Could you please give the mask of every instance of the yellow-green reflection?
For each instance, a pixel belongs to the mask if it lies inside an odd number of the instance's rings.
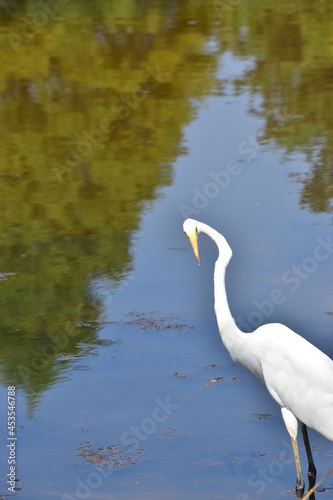
[[[262,97],[260,109],[252,110],[264,120],[261,140],[267,143],[274,141],[289,151],[302,150],[312,162],[314,172],[305,180],[301,203],[313,210],[329,210],[333,184],[332,155],[333,142],[332,103],[333,7],[330,0],[319,2],[300,0],[294,3],[244,0],[124,2],[97,1],[92,3],[57,0],[41,2],[4,0],[2,6],[0,63],[1,179],[0,273],[8,273],[0,283],[2,363],[1,374],[4,383],[16,384],[38,393],[46,389],[67,367],[56,359],[59,353],[80,354],[80,342],[95,339],[101,305],[89,293],[89,282],[100,275],[115,283],[131,270],[130,243],[131,233],[138,228],[144,204],[155,199],[159,188],[172,182],[172,163],[182,152],[182,129],[193,117],[193,101],[203,96],[223,91],[223,82],[215,78],[219,55],[228,50],[241,57],[254,59],[254,67],[233,85],[236,93],[245,88]]]
[[[216,56],[205,52],[206,39],[214,30],[210,8],[197,3],[185,3],[178,12],[167,8],[162,1],[142,10],[135,2],[97,2],[92,5],[82,2],[45,2],[46,8],[28,1],[21,5],[10,1],[2,28],[2,46],[7,47],[0,54],[3,71],[0,76],[1,105],[0,114],[3,130],[1,136],[1,172],[0,195],[2,202],[0,271],[5,275],[0,283],[2,356],[2,381],[40,393],[59,377],[67,363],[58,360],[58,354],[79,355],[82,341],[94,341],[102,306],[89,292],[89,283],[98,276],[108,277],[111,286],[131,270],[130,246],[131,233],[138,228],[141,213],[147,201],[154,200],[160,187],[170,184],[172,179],[171,164],[181,152],[182,128],[191,118],[193,112],[191,100],[210,93],[217,84],[213,77],[216,66]],[[188,19],[197,21],[193,27]]]
[[[332,211],[333,181],[333,44],[332,40],[333,26],[333,3],[328,0],[320,3],[310,0],[274,2],[273,0],[257,1],[239,1],[234,9],[228,42],[232,52],[242,57],[253,57],[255,62],[253,69],[247,72],[240,81],[235,83],[238,92],[245,88],[260,96],[262,100],[260,108],[252,111],[265,120],[260,139],[263,144],[273,141],[289,152],[303,152],[312,166],[310,175],[303,182],[301,205],[315,212]],[[226,13],[225,2],[218,2],[224,14]]]

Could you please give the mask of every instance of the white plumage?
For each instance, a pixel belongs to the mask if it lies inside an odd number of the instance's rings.
[[[315,481],[316,472],[308,440],[306,426],[318,431],[328,439],[333,440],[333,360],[302,337],[284,325],[276,323],[262,326],[250,334],[242,332],[236,325],[229,308],[225,288],[225,271],[232,254],[231,248],[223,236],[206,224],[188,218],[184,223],[183,228],[190,240],[195,254],[199,263],[197,234],[202,232],[215,241],[219,250],[219,255],[215,265],[214,279],[215,312],[222,341],[233,359],[261,380],[266,386],[273,399],[281,406],[282,415],[292,441],[297,477],[296,490],[297,496],[302,496],[304,489],[304,481],[301,469],[296,438],[298,425],[300,423],[309,462],[308,474],[311,488]]]

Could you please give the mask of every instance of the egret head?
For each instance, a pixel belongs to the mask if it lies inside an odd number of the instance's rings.
[[[200,266],[199,254],[198,249],[197,236],[198,230],[196,221],[192,219],[186,219],[183,225],[183,229],[185,233],[188,237],[191,243],[195,256],[196,257],[199,264]]]

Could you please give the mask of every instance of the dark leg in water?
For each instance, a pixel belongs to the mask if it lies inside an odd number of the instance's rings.
[[[316,469],[314,463],[312,454],[309,441],[306,425],[300,422],[303,438],[307,456],[309,466],[308,471],[309,485],[309,489],[310,489],[315,485],[316,477]]]

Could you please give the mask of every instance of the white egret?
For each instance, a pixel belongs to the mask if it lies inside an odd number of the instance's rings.
[[[244,333],[236,325],[229,308],[225,287],[225,271],[233,252],[224,237],[210,226],[192,219],[187,219],[183,225],[183,230],[189,238],[195,255],[199,263],[197,233],[203,233],[210,237],[217,245],[219,254],[215,264],[214,283],[215,311],[219,330],[222,341],[234,361],[239,363],[264,383],[273,399],[280,405],[283,419],[291,439],[297,475],[296,488],[297,497],[303,496],[304,482],[301,467],[297,442],[298,422],[300,423],[309,465],[308,472],[310,485],[315,483],[316,472],[307,433],[307,426],[319,432],[329,440],[333,440],[333,360],[306,340],[283,324],[274,323],[263,325],[251,333]]]

